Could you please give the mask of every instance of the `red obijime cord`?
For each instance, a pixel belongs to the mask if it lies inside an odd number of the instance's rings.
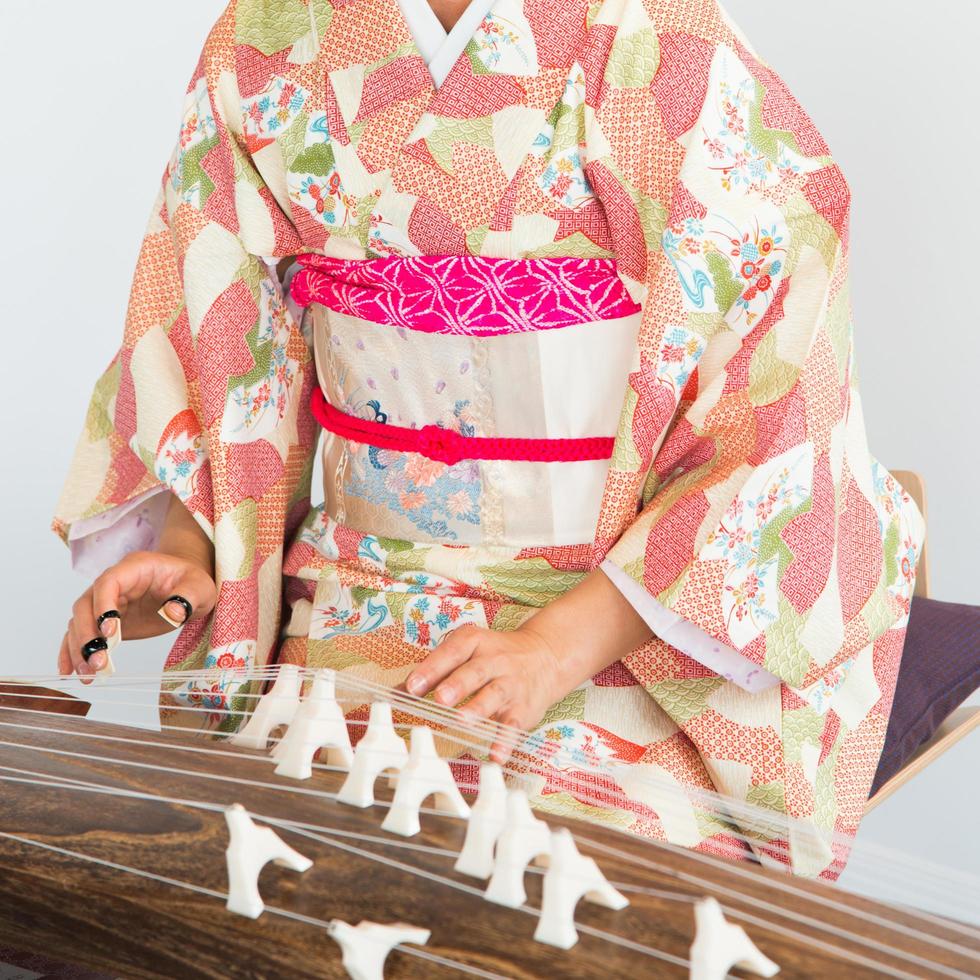
[[[314,386],[310,404],[313,415],[324,429],[348,440],[398,452],[413,452],[450,465],[469,459],[551,462],[567,462],[610,459],[615,440],[611,437],[561,438],[521,438],[465,436],[437,425],[426,425],[418,429],[365,420],[338,410],[327,401],[320,386]]]

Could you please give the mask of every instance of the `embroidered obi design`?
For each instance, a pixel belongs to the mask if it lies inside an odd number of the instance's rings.
[[[326,430],[322,451],[325,509],[336,520],[365,533],[417,541],[527,548],[592,542],[639,327],[639,307],[628,294],[612,260],[567,258],[528,260],[449,256],[347,260],[308,254],[289,286],[298,305],[311,307],[318,388],[310,407]]]

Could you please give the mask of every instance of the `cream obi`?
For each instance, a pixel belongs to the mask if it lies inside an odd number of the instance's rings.
[[[465,332],[414,328],[412,311],[380,315],[368,304],[332,302],[333,309],[314,298],[312,309],[316,371],[324,401],[347,418],[372,423],[364,429],[381,435],[436,426],[455,434],[458,460],[428,456],[424,440],[412,449],[413,432],[406,432],[396,448],[355,430],[323,431],[322,456],[326,513],[338,522],[364,533],[419,542],[518,548],[590,543],[593,538],[639,329],[639,314],[622,294],[598,311],[625,314],[566,323],[590,310],[568,310],[560,326],[527,328],[540,323],[540,310],[520,321],[526,328],[506,331],[468,326]],[[502,453],[533,458],[468,458],[471,447],[490,445],[488,437],[549,441],[506,446]],[[551,444],[550,440],[606,441],[602,458],[576,458],[577,443]],[[460,317],[454,317],[446,329],[461,330]],[[372,314],[369,319],[348,310]]]

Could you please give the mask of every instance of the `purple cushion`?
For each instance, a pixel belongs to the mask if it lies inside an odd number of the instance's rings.
[[[904,767],[922,744],[929,740],[938,727],[980,686],[980,607],[934,600],[919,596],[913,598],[894,700],[883,751],[871,790],[871,796]]]

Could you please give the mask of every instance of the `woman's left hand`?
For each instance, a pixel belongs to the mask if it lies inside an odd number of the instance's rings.
[[[453,707],[472,696],[461,713],[473,719],[487,719],[503,726],[490,750],[490,760],[503,764],[517,747],[507,726],[526,731],[537,726],[550,708],[578,686],[649,639],[653,632],[602,569],[594,569],[570,590],[532,614],[514,631],[497,631],[466,624],[446,635],[437,647],[406,679],[406,690],[419,697],[433,691],[437,703]]]
[[[412,694],[422,696],[434,690],[434,698],[439,704],[454,707],[473,695],[461,712],[466,720],[488,719],[513,728],[528,730],[536,726],[550,707],[562,699],[575,685],[565,679],[561,659],[548,638],[534,630],[529,621],[514,631],[496,631],[466,624],[447,635],[435,650],[406,678],[406,689]],[[503,730],[491,747],[490,760],[501,764],[507,761],[516,746]]]

